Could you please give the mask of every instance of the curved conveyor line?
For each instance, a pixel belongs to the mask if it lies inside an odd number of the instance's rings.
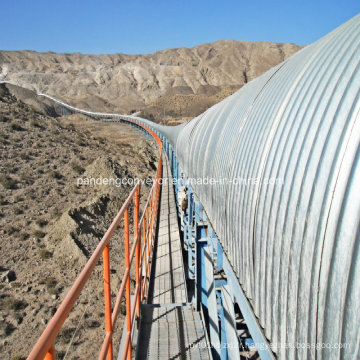
[[[279,359],[359,359],[360,329],[360,256],[360,114],[360,16],[358,15],[313,44],[304,48],[287,60],[252,81],[235,93],[191,121],[176,127],[165,127],[144,119],[124,115],[87,112],[52,99],[73,110],[86,114],[142,122],[167,138],[174,148],[182,170],[187,178],[213,178],[216,184],[210,185],[195,184],[191,187],[202,204],[257,318]],[[290,343],[298,346],[285,346]]]

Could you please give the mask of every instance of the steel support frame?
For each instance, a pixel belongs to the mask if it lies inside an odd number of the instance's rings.
[[[187,186],[188,208],[184,223],[184,245],[188,253],[188,262],[189,266],[188,277],[195,280],[196,285],[194,302],[197,309],[201,308],[206,319],[214,359],[233,359],[236,352],[230,350],[227,342],[230,337],[234,347],[234,333],[235,319],[230,319],[234,315],[229,306],[229,299],[238,305],[246,323],[253,341],[262,360],[275,360],[275,357],[251,307],[240,285],[235,273],[224,252],[220,242],[210,224],[201,203],[197,199],[190,186],[184,180],[184,185]],[[166,138],[162,136],[164,147],[169,159],[173,176],[176,182],[174,187],[176,196],[177,206],[181,211],[178,202],[178,186],[182,173],[173,148]],[[214,270],[224,271],[226,279],[219,282],[214,279]],[[227,307],[231,310],[226,313],[224,309],[224,295],[226,291]],[[215,325],[217,316],[220,321],[220,327]],[[209,264],[213,266],[209,273]],[[219,350],[219,338],[221,345]]]
[[[187,213],[184,217],[184,248],[188,253],[188,272],[187,277],[190,279],[195,279],[195,270],[196,258],[195,260],[196,245],[195,241],[196,237],[196,232],[194,210],[195,205],[194,200],[194,195],[190,186],[188,186],[187,193]]]

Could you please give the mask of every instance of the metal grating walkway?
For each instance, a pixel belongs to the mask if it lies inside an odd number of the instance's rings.
[[[169,164],[165,153],[163,156],[164,163],[163,168],[163,184],[161,188],[160,215],[158,226],[158,236],[155,244],[152,267],[152,276],[148,302],[154,304],[187,303],[186,282],[182,257],[182,253],[175,201],[175,197],[171,180],[172,180]]]
[[[158,227],[158,234],[155,244],[152,263],[151,284],[149,290],[148,304],[142,305],[141,312],[141,320],[137,344],[136,359],[205,359],[211,359],[203,322],[200,313],[195,311],[191,305],[187,305],[186,281],[183,263],[181,246],[171,172],[167,157],[163,153],[163,184],[161,189],[160,212]]]
[[[173,305],[143,305],[142,310],[142,318],[140,336],[141,342],[137,356],[138,359],[158,359],[162,360],[175,359],[210,359],[208,351],[208,347],[202,320],[199,312],[194,311],[191,305]]]

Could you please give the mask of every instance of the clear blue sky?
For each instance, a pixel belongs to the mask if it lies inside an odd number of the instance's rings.
[[[229,39],[255,41],[291,42],[299,44],[307,44],[316,40],[360,12],[360,0],[245,0],[97,0],[0,0],[0,49],[7,50],[28,49],[42,51],[96,53],[149,53],[163,49],[183,46],[189,47],[222,39]]]

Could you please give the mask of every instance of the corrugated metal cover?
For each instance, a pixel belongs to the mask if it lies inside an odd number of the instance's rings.
[[[306,47],[286,61],[254,80],[232,95],[180,128],[155,127],[172,141],[182,169],[188,178],[215,178],[216,185],[193,185],[193,189],[202,203],[261,325],[270,341],[280,345],[276,351],[280,359],[359,359],[360,325],[359,237],[360,205],[360,118],[359,113],[360,63],[360,17],[359,15],[315,43]],[[351,344],[349,348],[335,349],[339,342]],[[326,346],[318,351],[312,343]]]

